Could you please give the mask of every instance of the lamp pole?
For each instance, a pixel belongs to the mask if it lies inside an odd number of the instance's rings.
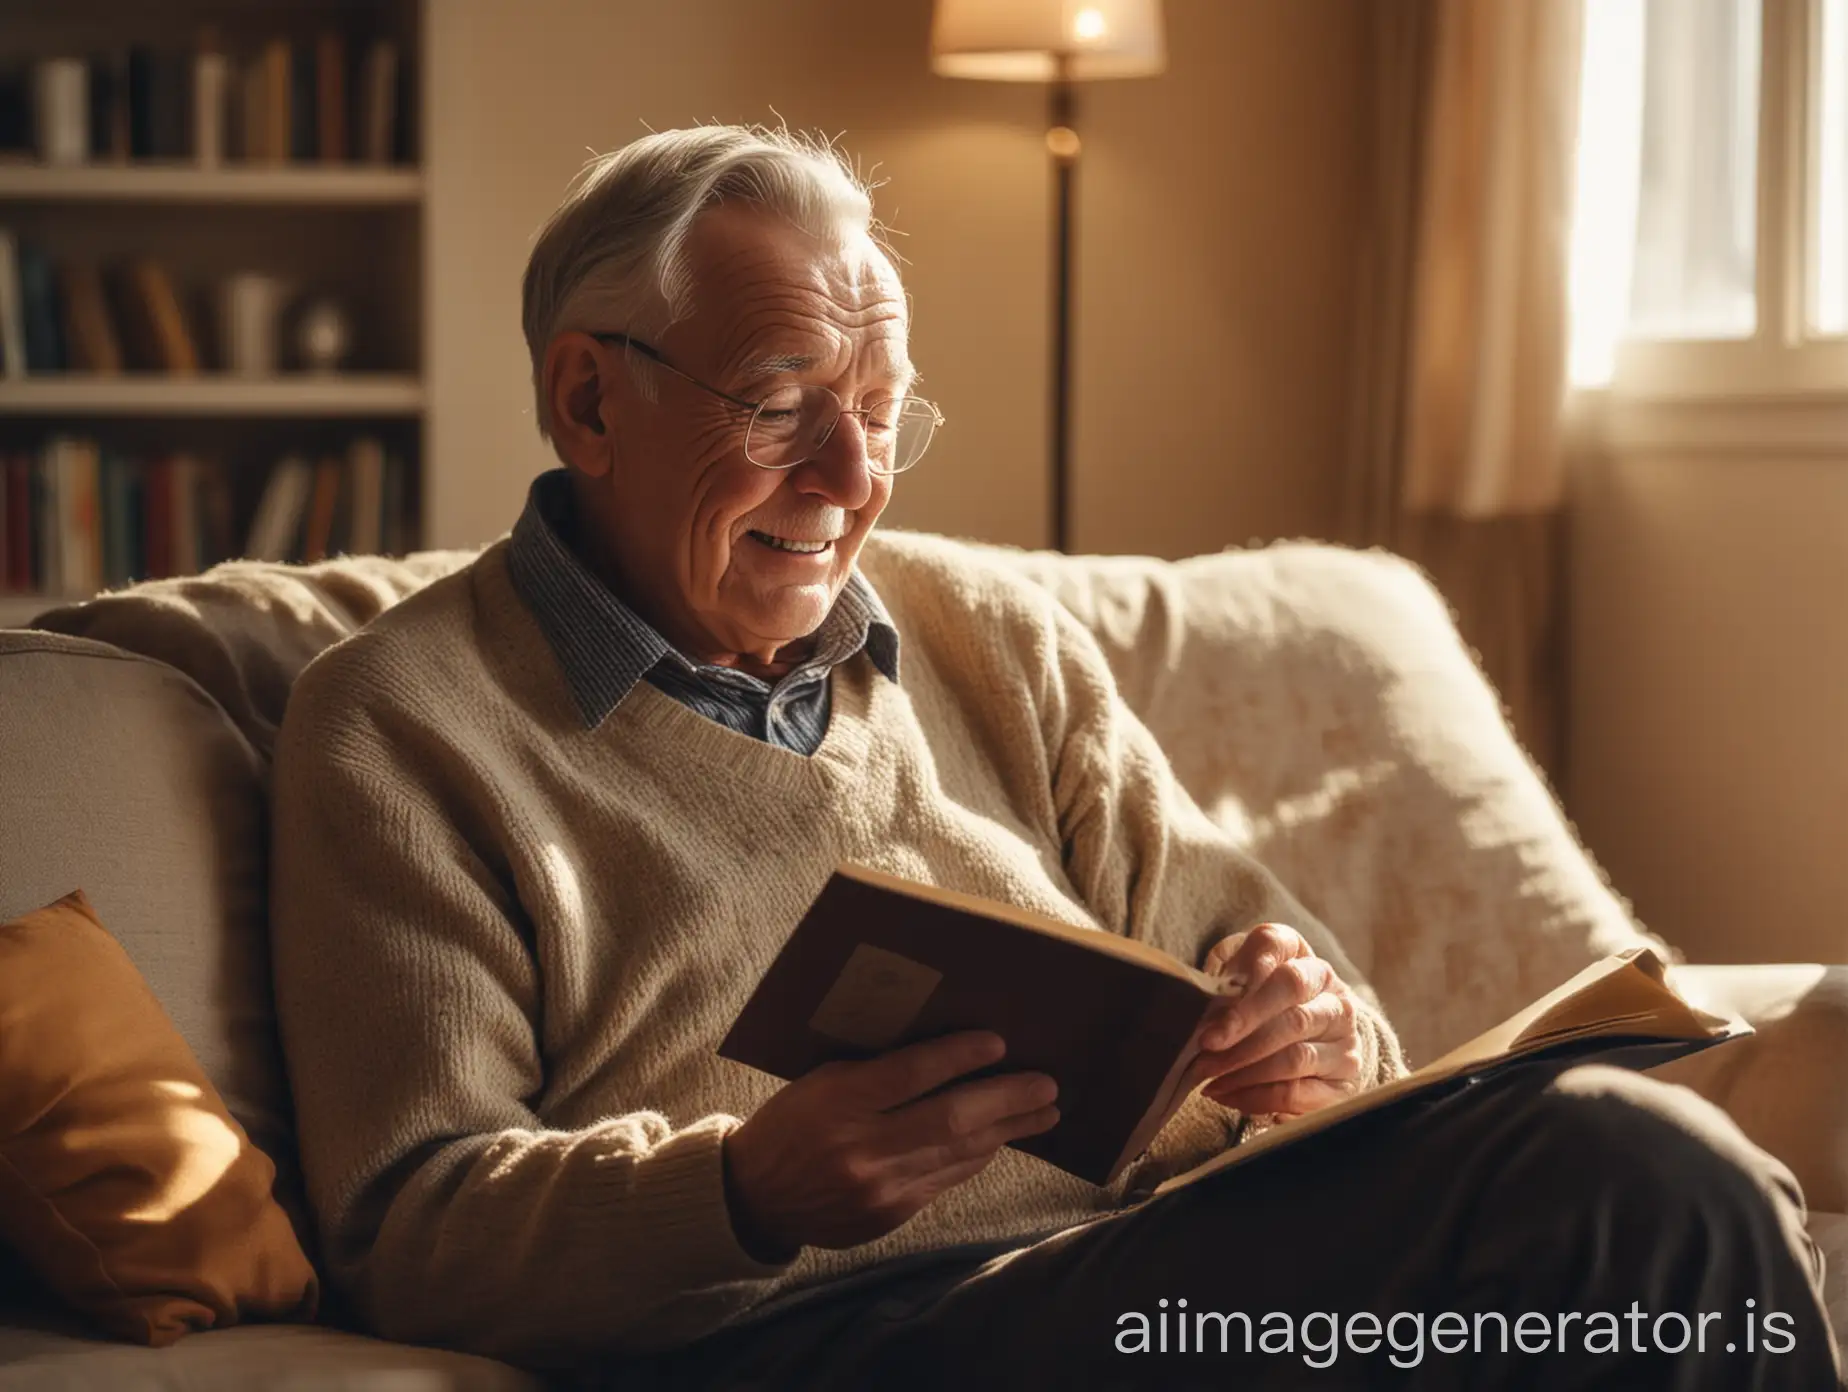
[[[1052,400],[1050,427],[1050,482],[1052,546],[1060,552],[1068,550],[1071,539],[1070,453],[1071,437],[1072,277],[1074,258],[1075,173],[1081,146],[1076,130],[1076,90],[1070,74],[1070,58],[1064,53],[1057,54],[1055,75],[1049,89],[1049,125],[1046,139],[1052,162],[1055,214],[1053,227],[1052,270],[1053,329],[1051,350]]]

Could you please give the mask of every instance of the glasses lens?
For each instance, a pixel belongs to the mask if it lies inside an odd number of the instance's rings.
[[[762,402],[752,420],[745,441],[746,458],[763,468],[790,468],[818,455],[839,417],[840,400],[826,387],[811,385],[781,387]],[[898,473],[913,466],[927,449],[938,421],[935,410],[928,404],[910,397],[871,407],[864,418],[868,465],[877,473]]]
[[[914,466],[923,455],[931,442],[937,423],[937,413],[928,403],[908,397],[899,406],[892,435],[890,472],[901,472]]]
[[[791,467],[815,455],[839,414],[839,401],[825,388],[809,386],[787,386],[777,390],[764,399],[752,419],[745,443],[746,457],[766,469]]]

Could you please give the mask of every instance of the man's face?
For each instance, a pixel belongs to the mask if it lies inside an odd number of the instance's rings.
[[[671,373],[653,368],[658,400],[649,402],[621,367],[613,371],[604,409],[610,436],[610,473],[590,482],[592,493],[604,493],[588,519],[633,603],[675,644],[702,661],[772,660],[778,648],[814,633],[827,615],[891,492],[891,478],[870,472],[862,418],[844,415],[817,456],[792,468],[766,471],[745,458],[748,414]],[[906,301],[893,266],[868,236],[859,233],[840,243],[813,239],[791,225],[748,206],[719,206],[698,219],[685,247],[693,280],[693,312],[653,343],[674,366],[737,398],[754,402],[789,383],[826,385],[850,408],[906,391],[910,378]],[[826,545],[807,554],[777,547],[777,542]]]

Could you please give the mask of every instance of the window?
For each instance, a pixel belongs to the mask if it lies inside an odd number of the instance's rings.
[[[1848,393],[1848,0],[1585,0],[1577,206],[1572,238],[1572,382],[1627,394],[1779,396],[1820,391]]]
[[[1808,231],[1811,245],[1810,324],[1815,333],[1834,335],[1848,334],[1848,0],[1822,0],[1814,52],[1815,119],[1810,133],[1812,186],[1815,192]]]

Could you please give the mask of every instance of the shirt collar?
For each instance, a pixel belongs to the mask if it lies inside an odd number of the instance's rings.
[[[564,524],[571,502],[568,470],[549,470],[533,480],[525,506],[512,532],[507,555],[511,577],[559,661],[587,729],[597,727],[647,673],[664,659],[697,673],[702,667],[679,652],[593,573],[564,540]],[[875,590],[856,566],[817,633],[816,651],[802,667],[830,670],[863,649],[883,675],[896,683],[899,676],[899,635]]]

